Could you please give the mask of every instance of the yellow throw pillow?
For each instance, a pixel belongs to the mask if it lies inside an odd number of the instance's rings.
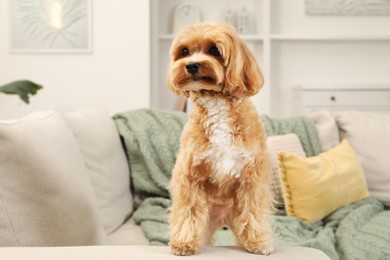
[[[307,222],[315,222],[320,220],[342,206],[360,200],[369,196],[363,170],[353,149],[347,140],[343,140],[341,144],[315,157],[301,158],[293,154],[283,152],[279,154],[279,170],[285,203],[288,216],[295,216]]]

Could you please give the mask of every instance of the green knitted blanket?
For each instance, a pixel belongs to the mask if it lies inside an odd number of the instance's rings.
[[[122,113],[113,116],[120,134],[124,142],[129,161],[133,185],[136,193],[145,194],[149,196],[170,197],[167,188],[171,175],[171,171],[175,163],[176,157],[179,147],[179,138],[183,127],[187,119],[186,113],[166,111],[155,109],[141,109]]]
[[[187,120],[187,114],[180,112],[175,112],[156,109],[141,109],[115,114],[114,119],[120,134],[124,142],[130,165],[132,179],[135,192],[150,197],[163,197],[168,198],[169,194],[167,188],[171,175],[171,171],[174,165],[179,147],[180,135],[183,127]],[[296,133],[300,140],[307,156],[312,156],[320,153],[321,149],[315,126],[309,118],[303,117],[298,117],[290,119],[272,119],[264,114],[261,118],[268,136],[292,133]]]
[[[154,109],[141,109],[118,114],[114,116],[119,132],[124,142],[130,165],[132,181],[135,193],[141,194],[147,197],[133,214],[133,218],[141,227],[151,244],[158,245],[166,245],[168,241],[168,209],[171,203],[167,189],[179,145],[179,139],[182,128],[187,119],[186,114],[178,112],[173,112]],[[275,239],[279,245],[291,245],[312,247],[322,250],[333,259],[390,259],[390,199],[369,198],[365,200],[349,205],[338,210],[322,221],[312,224],[307,224],[296,218],[288,217],[282,214],[273,217],[272,224]],[[267,116],[261,117],[268,136],[295,133],[300,139],[307,157],[319,154],[321,150],[315,127],[312,121],[305,117],[298,117],[287,119],[272,119]],[[230,231],[218,230],[214,238],[215,245],[234,245],[234,240]]]

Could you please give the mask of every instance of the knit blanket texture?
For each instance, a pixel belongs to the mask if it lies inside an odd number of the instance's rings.
[[[181,131],[187,120],[186,113],[167,111],[156,109],[139,109],[116,114],[114,118],[128,157],[131,173],[131,179],[135,194],[146,197],[133,214],[134,221],[140,225],[146,237],[152,245],[165,245],[169,242],[168,237],[169,228],[167,224],[168,212],[171,202],[167,189],[178,151]],[[332,259],[390,259],[390,198],[370,198],[342,207],[319,222],[308,224],[294,217],[287,217],[282,211],[272,217],[272,227],[276,243],[280,245],[290,245],[312,247],[323,251]],[[299,138],[307,156],[314,156],[322,152],[316,129],[314,124],[308,117],[295,117],[287,119],[274,119],[262,114],[261,119],[268,136],[296,133]],[[219,229],[214,236],[214,245],[234,245],[234,235],[228,230]]]

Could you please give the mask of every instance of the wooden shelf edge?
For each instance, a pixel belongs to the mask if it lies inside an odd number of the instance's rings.
[[[251,34],[247,35],[240,35],[240,36],[243,40],[250,41],[263,41],[264,39],[265,38],[261,35]],[[172,34],[161,34],[158,36],[158,40],[163,41],[170,41],[174,39],[174,35]]]

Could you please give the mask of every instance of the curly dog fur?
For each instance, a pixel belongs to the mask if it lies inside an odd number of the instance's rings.
[[[172,197],[172,206],[169,220],[170,226],[170,248],[174,255],[189,255],[197,253],[202,245],[210,243],[214,232],[220,225],[226,225],[234,232],[238,243],[251,253],[268,255],[274,250],[269,219],[272,208],[272,201],[269,189],[269,177],[270,169],[266,143],[266,136],[258,114],[250,98],[259,91],[263,84],[263,77],[254,57],[232,27],[222,24],[211,24],[203,23],[190,26],[182,30],[174,40],[171,49],[171,63],[168,76],[168,86],[175,94],[190,97],[193,103],[193,107],[181,137],[180,151],[173,171],[169,189]]]

